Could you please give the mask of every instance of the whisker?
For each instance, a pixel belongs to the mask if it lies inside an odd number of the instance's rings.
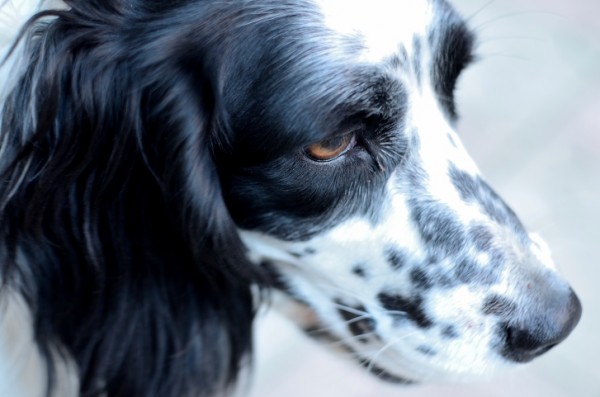
[[[350,344],[349,343],[355,342],[362,343],[361,339],[363,339],[371,336],[375,336],[378,334],[375,332],[370,332],[361,334],[357,335],[354,335],[340,339],[325,344],[328,346],[336,347],[339,346],[346,347]]]
[[[497,1],[495,0],[490,0],[478,9],[468,17],[465,20],[467,23],[471,21],[490,6]]]
[[[369,363],[366,369],[370,372],[373,370],[374,362],[376,359],[388,349],[397,343],[417,333],[417,330],[397,338],[392,339],[391,341],[386,344],[370,357],[365,360]]]
[[[493,25],[498,22],[501,21],[522,16],[528,16],[535,15],[537,16],[542,15],[559,16],[554,13],[546,11],[534,10],[530,10],[524,11],[513,12],[495,17],[488,20],[478,25],[473,27],[472,29],[480,33],[486,28]]]
[[[333,305],[338,308],[360,316],[365,316],[374,317],[372,312],[361,311],[354,307],[348,306],[334,301]],[[389,310],[378,304],[376,300],[372,300],[371,305],[373,305],[375,309],[386,314],[393,315],[406,315],[406,312],[402,311],[394,310]],[[345,294],[351,295],[360,302],[364,302],[364,297],[359,297],[351,292],[339,287],[335,286],[333,288]],[[390,275],[381,274],[380,277],[387,277]]]
[[[495,53],[480,53],[481,57],[481,59],[485,61],[485,60],[493,58],[503,58],[519,60],[520,61],[531,62],[531,58],[528,58],[524,56],[522,56],[511,54],[497,52]]]
[[[523,40],[539,42],[548,42],[548,40],[544,38],[540,37],[527,36],[519,35],[514,35],[512,36],[501,36],[485,37],[484,40],[480,41],[478,45],[484,45],[489,42],[509,40]]]
[[[332,304],[339,309],[341,309],[350,313],[355,314],[360,316],[365,315],[370,315],[370,313],[365,311],[362,311],[354,307],[349,306],[335,302]]]

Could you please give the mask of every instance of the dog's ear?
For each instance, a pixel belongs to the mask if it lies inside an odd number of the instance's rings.
[[[1,140],[5,155],[1,160],[2,185],[0,191],[0,251],[4,282],[15,281],[28,300],[34,315],[36,338],[51,365],[56,348],[74,359],[78,367],[83,395],[169,396],[213,393],[234,380],[244,357],[250,352],[254,305],[250,284],[254,275],[224,201],[214,160],[213,97],[210,81],[196,65],[189,65],[189,53],[180,58],[164,56],[184,51],[160,45],[171,42],[172,29],[166,25],[152,31],[153,41],[147,43],[117,42],[108,22],[87,14],[84,8],[54,14],[55,19],[27,44],[28,66],[3,108]]]

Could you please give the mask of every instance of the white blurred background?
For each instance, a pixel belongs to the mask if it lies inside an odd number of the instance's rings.
[[[600,13],[600,0],[453,0],[452,4],[459,9],[479,35],[481,60],[464,73],[457,93],[461,119],[459,130],[465,144],[491,184],[516,211],[530,230],[540,232],[552,247],[554,258],[582,300],[584,311],[580,324],[568,340],[533,363],[493,381],[464,385],[441,385],[404,388],[382,384],[353,365],[344,362],[305,338],[293,327],[273,313],[261,316],[257,329],[258,360],[252,397],[439,397],[511,396],[517,397],[600,397]]]

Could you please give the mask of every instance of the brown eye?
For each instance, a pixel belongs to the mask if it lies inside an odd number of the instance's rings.
[[[353,147],[355,143],[355,139],[353,134],[347,134],[331,138],[330,138],[308,146],[304,149],[306,154],[312,159],[318,161],[327,161],[332,160],[340,156]]]

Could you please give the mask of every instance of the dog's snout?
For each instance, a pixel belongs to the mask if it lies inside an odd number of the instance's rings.
[[[504,323],[502,329],[504,340],[503,356],[513,361],[520,362],[528,362],[549,350],[561,342],[568,336],[578,323],[582,312],[581,304],[577,295],[569,288],[567,294],[563,293],[558,296],[556,291],[551,292],[555,296],[541,304],[539,300],[533,308],[534,313],[530,313],[526,316],[519,316]]]

